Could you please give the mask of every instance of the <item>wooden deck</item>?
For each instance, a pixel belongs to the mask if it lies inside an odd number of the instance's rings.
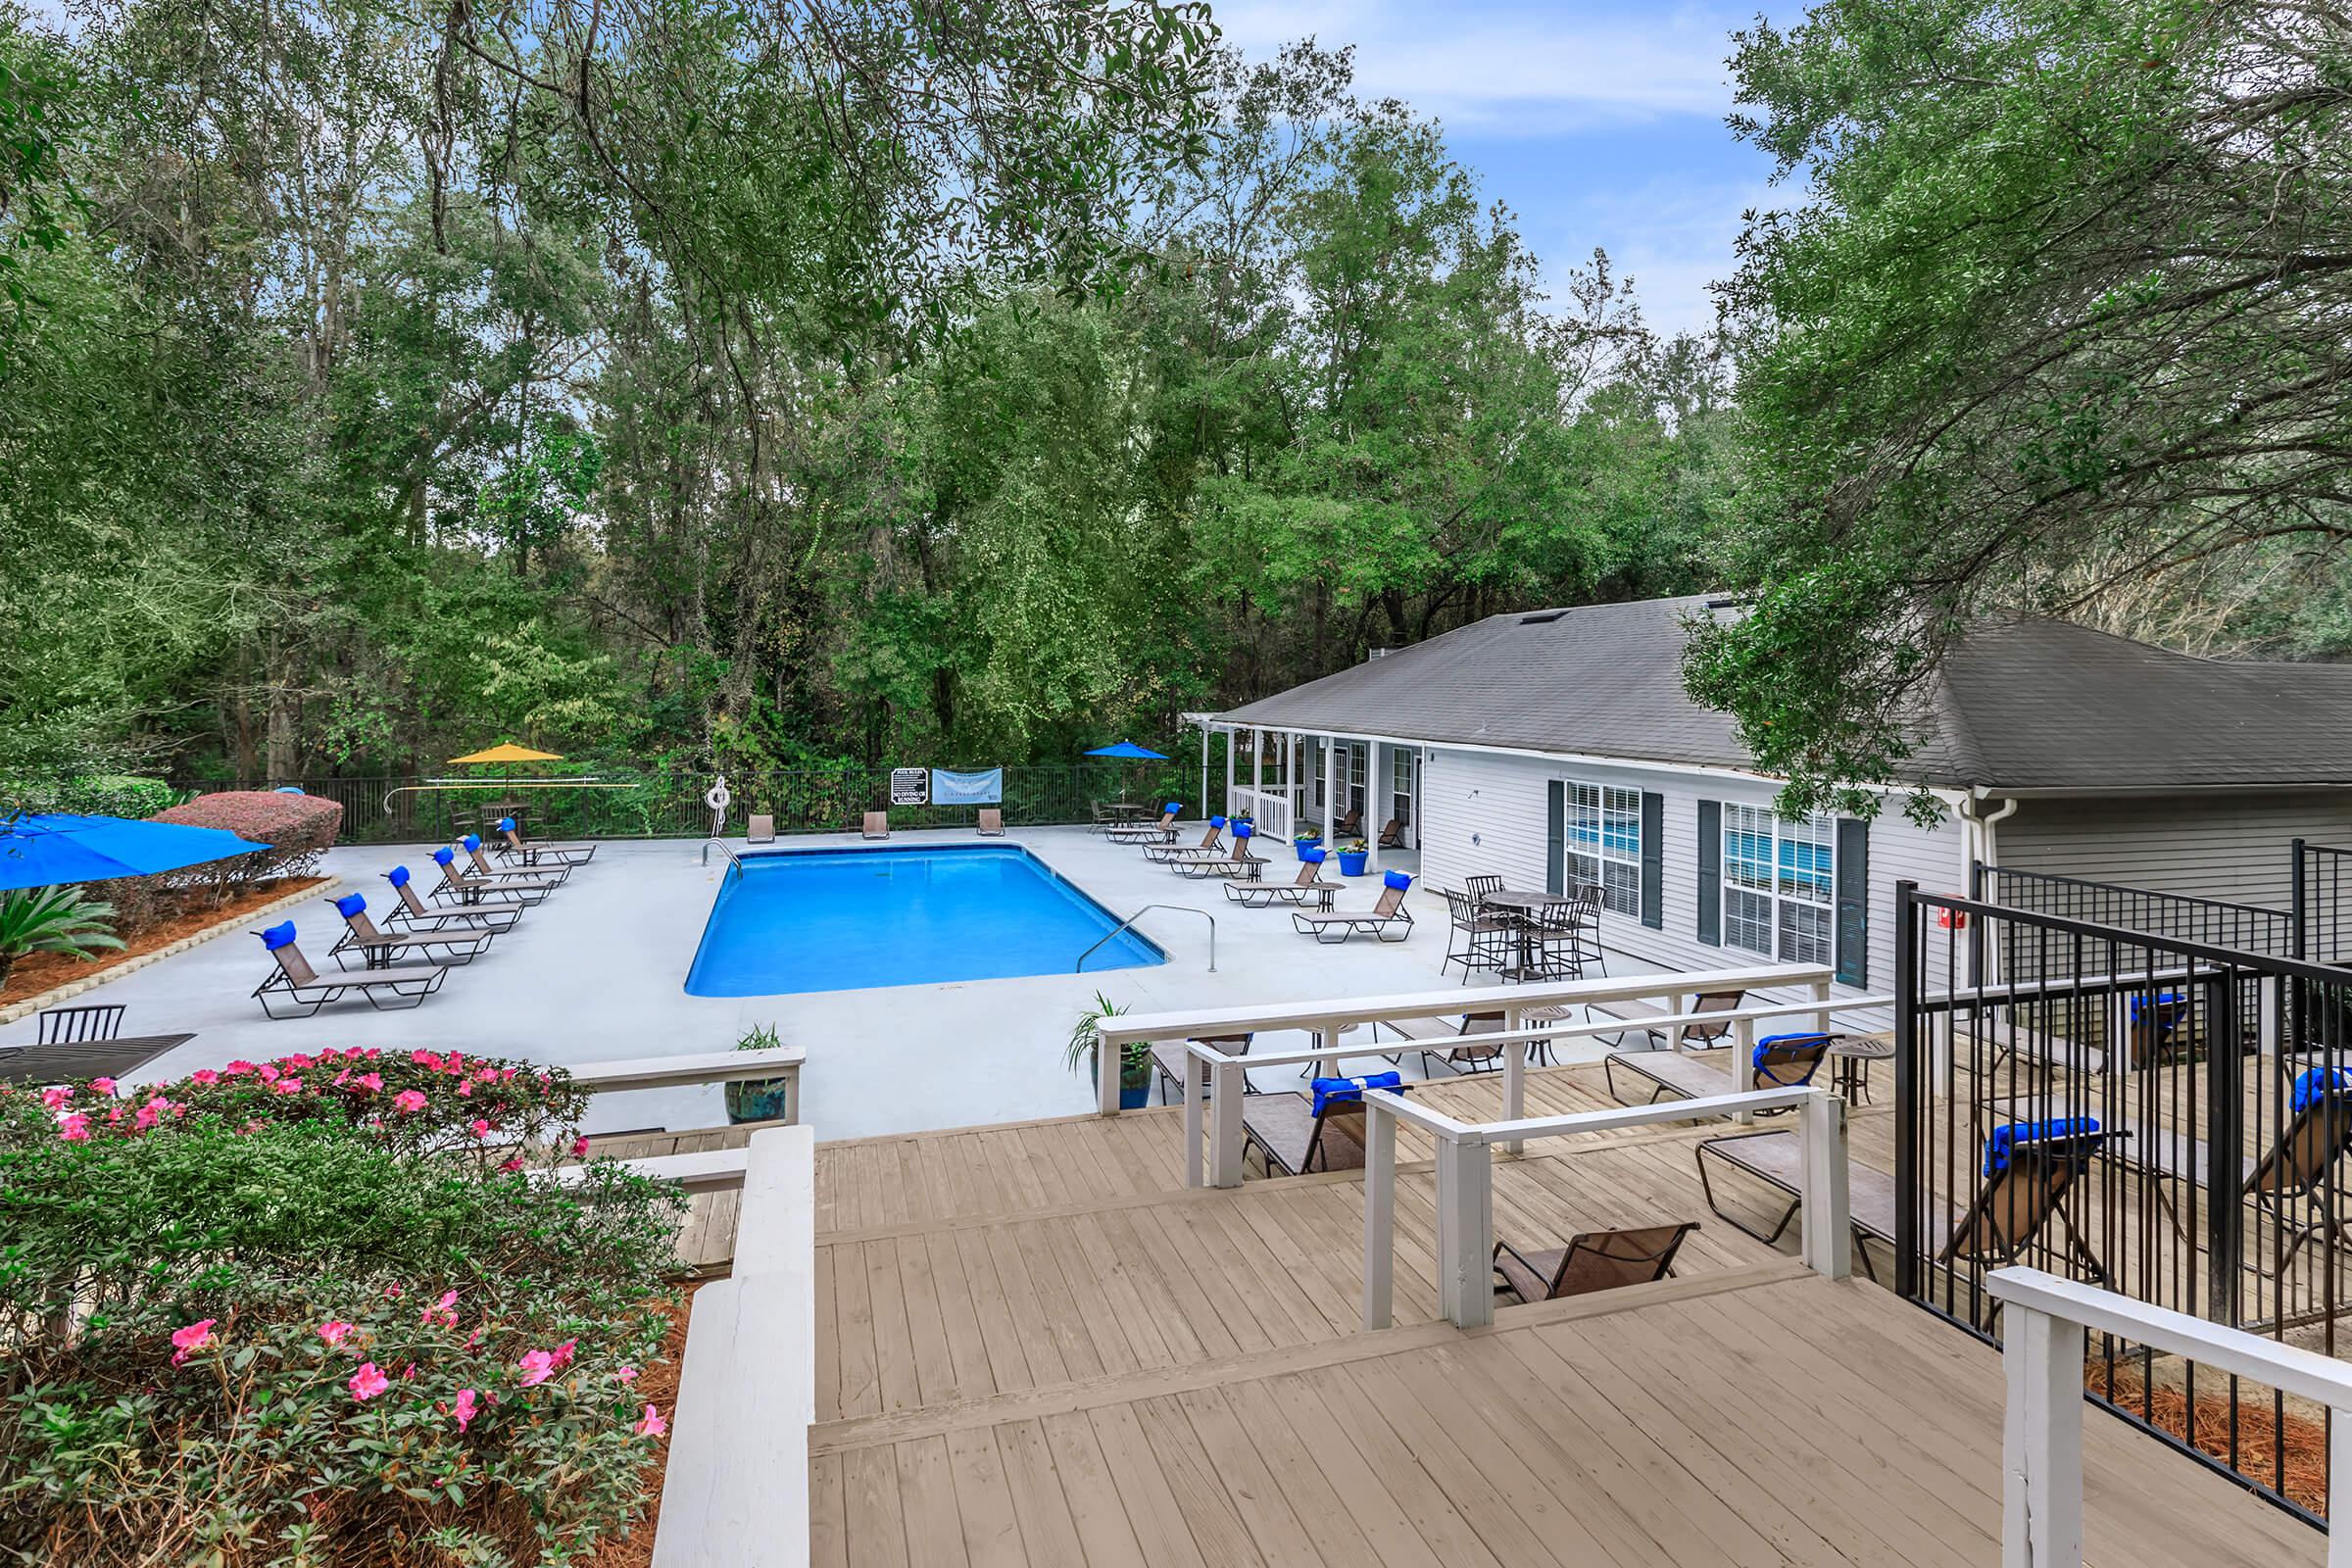
[[[1183,1190],[1180,1113],[1155,1111],[819,1145],[817,1175],[817,1421],[811,1434],[812,1559],[819,1564],[1982,1564],[1998,1558],[2003,1382],[1997,1352],[1872,1286],[1823,1280],[1707,1214],[1691,1169],[1692,1128],[1543,1146],[1494,1169],[1497,1234],[1551,1246],[1578,1229],[1687,1218],[1705,1220],[1674,1281],[1564,1302],[1501,1308],[1494,1328],[1463,1332],[1435,1319],[1427,1146],[1399,1139],[1397,1328],[1366,1336],[1356,1326],[1362,1189],[1349,1174],[1250,1182],[1236,1192]],[[2115,1420],[2086,1415],[2090,1562],[2116,1564],[2318,1563],[2326,1540]],[[1531,1074],[1530,1113],[1604,1104],[1594,1071]],[[1498,1090],[1492,1079],[1430,1087],[1430,1102],[1491,1116]],[[1891,1141],[1884,1109],[1855,1116],[1857,1160]]]

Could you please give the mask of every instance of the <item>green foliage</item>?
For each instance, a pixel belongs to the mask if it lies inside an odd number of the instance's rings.
[[[4,987],[15,962],[33,954],[63,954],[88,961],[99,951],[123,949],[124,943],[108,928],[114,906],[85,899],[78,888],[54,887],[0,891],[0,987]]]

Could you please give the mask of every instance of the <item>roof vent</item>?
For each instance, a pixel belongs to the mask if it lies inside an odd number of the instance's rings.
[[[1524,625],[1546,624],[1560,620],[1569,612],[1565,610],[1552,610],[1521,616],[1518,623]]]
[[[1744,608],[1747,601],[1739,598],[1727,597],[1714,597],[1705,601],[1705,608],[1710,611],[1740,609]]]

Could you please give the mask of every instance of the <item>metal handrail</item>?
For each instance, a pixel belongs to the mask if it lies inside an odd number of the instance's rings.
[[[742,858],[721,840],[713,838],[704,840],[699,862],[707,868],[709,850],[714,847],[719,849],[731,861],[731,873],[743,871]]]
[[[1201,914],[1209,926],[1209,972],[1216,972],[1216,933],[1214,916],[1208,911],[1196,906],[1152,904],[1141,907],[1123,920],[1079,956],[1073,973],[1082,973],[1084,960],[1117,935],[1133,926],[1143,913],[1157,909],[1163,909]]]

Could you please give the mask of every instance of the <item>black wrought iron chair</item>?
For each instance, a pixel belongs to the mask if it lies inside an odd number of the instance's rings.
[[[1451,963],[1462,963],[1466,980],[1473,968],[1502,969],[1513,961],[1517,929],[1516,921],[1501,911],[1482,912],[1470,893],[1443,889],[1447,904],[1451,925],[1447,953],[1441,964],[1441,975]]]
[[[38,1014],[36,1022],[36,1043],[43,1045],[111,1041],[119,1038],[125,1007],[120,1004],[46,1009]]]

